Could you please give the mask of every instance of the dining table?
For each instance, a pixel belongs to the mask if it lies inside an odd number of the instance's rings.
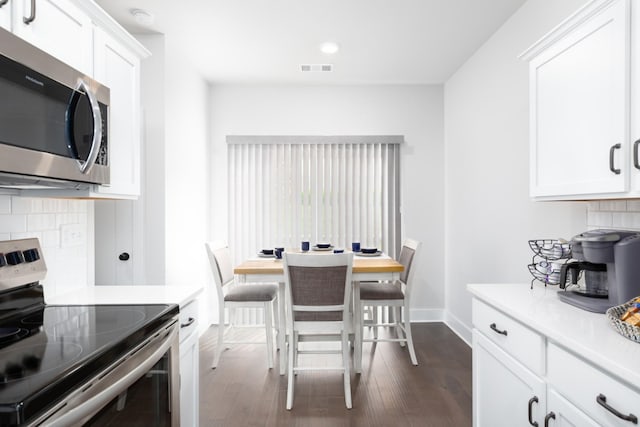
[[[265,257],[261,258],[249,258],[234,268],[234,274],[238,276],[239,282],[265,282],[278,283],[278,311],[280,320],[278,324],[277,339],[279,354],[280,375],[284,375],[286,371],[286,351],[283,351],[286,342],[285,299],[284,269],[282,260],[274,257]],[[376,256],[367,256],[363,254],[354,253],[352,272],[352,278],[353,282],[376,281],[393,281],[399,279],[404,267],[401,263],[383,253]],[[361,320],[355,315],[354,328],[362,327]]]

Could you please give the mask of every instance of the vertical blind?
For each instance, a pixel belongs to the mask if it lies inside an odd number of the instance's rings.
[[[399,151],[403,136],[227,136],[228,149],[229,241],[236,262],[254,256],[260,249],[277,247],[298,248],[304,239],[314,243],[330,243],[337,247],[350,248],[352,242],[361,242],[362,247],[370,246],[380,248],[389,255],[395,256],[400,247]]]

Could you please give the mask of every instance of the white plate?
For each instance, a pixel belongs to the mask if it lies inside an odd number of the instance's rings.
[[[265,258],[275,258],[275,254],[270,254],[272,255],[265,254],[261,252],[259,252],[258,255],[258,257]]]
[[[382,251],[377,251],[374,253],[368,253],[370,254],[360,252],[356,254],[358,255],[356,256],[369,257],[376,257],[382,255]]]
[[[335,247],[331,246],[327,248],[320,248],[314,245],[312,248],[313,251],[330,251]]]

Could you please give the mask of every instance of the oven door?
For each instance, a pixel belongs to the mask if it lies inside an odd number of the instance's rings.
[[[174,321],[80,388],[38,420],[32,425],[61,426],[79,425],[94,426],[118,425],[163,426],[179,426],[179,347],[177,319]]]

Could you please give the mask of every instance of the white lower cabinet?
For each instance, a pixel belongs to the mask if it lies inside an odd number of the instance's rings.
[[[545,426],[621,426],[632,427],[637,425],[640,412],[640,385],[626,383],[607,372],[610,367],[605,364],[599,365],[564,346],[567,339],[555,335],[553,340],[537,329],[534,322],[519,323],[519,307],[513,306],[513,313],[496,308],[474,297],[473,304],[473,409],[474,426]],[[623,341],[619,351],[635,351],[635,343]],[[606,319],[602,316],[599,320],[605,323]]]
[[[198,310],[197,301],[192,301],[180,308],[180,414],[181,426],[196,427],[199,423],[199,338],[197,329],[198,323]]]
[[[6,30],[11,31],[11,17],[12,3],[7,0],[0,0],[0,28],[4,28]]]
[[[473,414],[474,426],[508,426],[529,425],[529,421],[542,425],[545,413],[545,382],[501,349],[481,333],[474,329],[473,334]]]
[[[549,411],[545,416],[544,427],[599,427],[600,425],[591,419],[585,414],[565,399],[553,389],[549,388],[547,392],[547,400]]]

